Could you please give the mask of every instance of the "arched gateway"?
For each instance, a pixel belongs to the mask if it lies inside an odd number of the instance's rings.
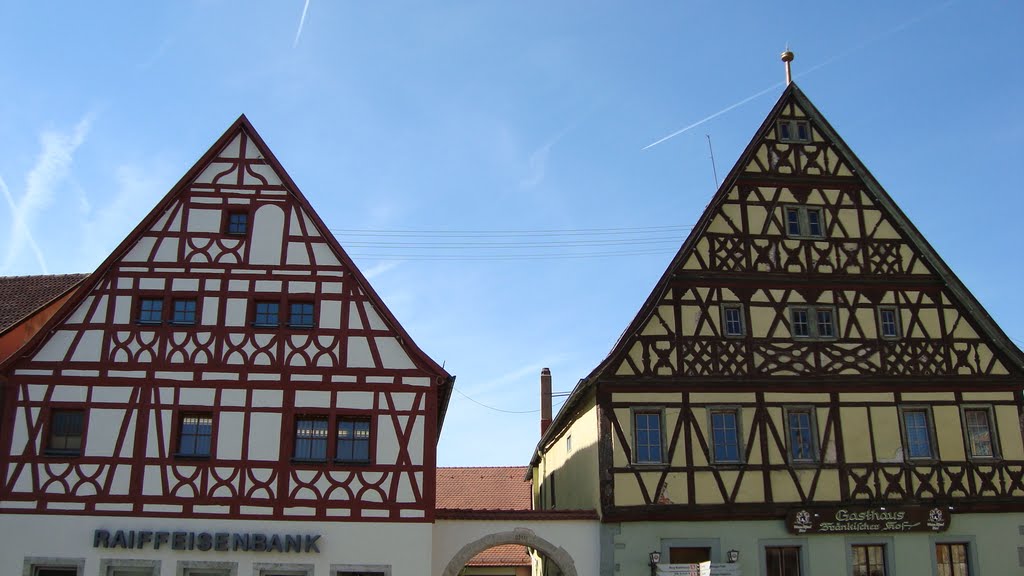
[[[519,527],[509,531],[491,534],[463,546],[455,555],[444,570],[442,576],[457,576],[459,572],[471,558],[483,551],[498,545],[514,544],[527,546],[536,549],[557,566],[565,576],[578,576],[572,557],[565,550],[538,536],[531,529]]]

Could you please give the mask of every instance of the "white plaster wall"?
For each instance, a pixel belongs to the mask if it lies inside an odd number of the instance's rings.
[[[572,558],[579,576],[599,576],[600,540],[600,522],[596,520],[520,521],[486,521],[440,520],[434,524],[433,543],[433,560],[431,572],[432,576],[440,576],[451,559],[467,544],[489,535],[513,531],[518,528],[526,528],[531,530],[539,537],[558,547],[564,548]],[[622,572],[623,576],[634,573]]]
[[[315,522],[233,521],[163,518],[119,518],[115,517],[0,515],[0,531],[5,535],[0,541],[0,575],[21,575],[24,557],[85,558],[84,575],[93,576],[99,573],[101,559],[160,560],[162,576],[176,576],[177,561],[237,562],[237,576],[252,576],[254,563],[292,563],[313,564],[315,576],[329,576],[331,564],[391,565],[391,576],[423,576],[432,562],[432,525],[426,524]],[[134,530],[285,534],[322,534],[319,541],[320,553],[279,553],[152,550],[98,549],[91,547],[95,529],[114,530]]]

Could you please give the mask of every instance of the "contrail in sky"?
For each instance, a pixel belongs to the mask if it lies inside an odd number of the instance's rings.
[[[307,14],[310,2],[310,0],[305,0],[304,7],[301,16],[300,21],[293,45],[293,48],[296,47],[300,39],[303,29],[304,24]]]
[[[931,12],[948,7],[956,2],[956,0],[948,0],[874,36],[869,38],[793,76],[802,77],[818,70],[823,67],[849,55],[871,44],[891,35],[896,34],[930,16]],[[646,150],[684,133],[740,106],[778,88],[783,83],[779,82],[704,118],[662,138],[642,148],[642,150]]]

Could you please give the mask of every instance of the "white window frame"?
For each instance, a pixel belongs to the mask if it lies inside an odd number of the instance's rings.
[[[276,576],[280,575],[295,576],[314,576],[315,564],[270,563],[254,562],[252,566],[252,576]]]
[[[237,576],[238,566],[236,562],[178,560],[176,567],[176,576],[205,576],[211,573],[215,573],[219,576]]]

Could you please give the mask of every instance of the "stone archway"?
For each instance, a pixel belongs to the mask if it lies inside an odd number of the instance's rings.
[[[469,560],[479,553],[494,546],[509,544],[515,544],[527,546],[536,549],[561,570],[564,576],[578,576],[573,560],[566,550],[551,543],[544,539],[537,536],[532,530],[525,528],[517,528],[512,531],[497,533],[486,536],[464,546],[458,551],[445,568],[442,576],[456,576]]]

